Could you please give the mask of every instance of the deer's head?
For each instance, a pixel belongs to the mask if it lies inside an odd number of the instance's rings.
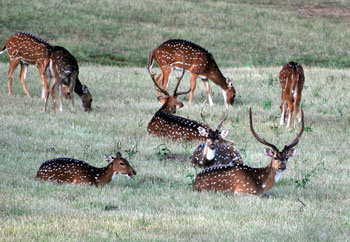
[[[271,166],[276,170],[280,171],[284,171],[286,168],[288,159],[293,156],[296,152],[296,148],[292,148],[297,145],[302,134],[304,130],[304,114],[302,109],[302,127],[300,131],[297,135],[296,137],[290,144],[286,145],[282,151],[279,151],[277,147],[275,145],[268,142],[264,139],[259,136],[255,131],[253,127],[252,116],[252,112],[250,107],[249,111],[250,119],[250,128],[251,132],[256,139],[261,143],[271,148],[265,148],[264,151],[265,155],[266,155],[271,158]]]
[[[127,160],[123,158],[120,152],[117,152],[116,157],[114,157],[110,155],[104,155],[105,158],[107,162],[109,162],[112,167],[114,175],[115,174],[120,173],[123,175],[125,175],[131,178],[135,175],[136,175],[136,171],[132,168]]]
[[[150,75],[152,80],[157,88],[166,96],[162,97],[158,97],[159,102],[161,102],[162,106],[160,110],[164,110],[164,111],[169,113],[172,114],[176,113],[176,109],[178,108],[182,108],[183,107],[183,103],[177,100],[178,96],[189,93],[191,89],[187,91],[179,92],[177,90],[184,75],[185,71],[185,63],[183,59],[183,66],[181,75],[176,77],[177,81],[177,83],[174,90],[173,95],[170,95],[168,91],[160,87],[156,81],[155,78],[156,73],[151,72],[151,71],[148,67],[147,69]],[[150,66],[150,64],[147,65]]]
[[[223,129],[225,130],[220,131],[221,128],[223,124],[227,118],[228,114],[227,112],[219,124],[216,129],[211,129],[209,124],[208,123],[205,119],[203,113],[203,109],[206,102],[205,100],[201,108],[200,114],[202,119],[206,126],[207,127],[198,127],[198,130],[200,134],[206,138],[205,146],[203,154],[203,158],[204,156],[209,161],[214,159],[216,152],[216,150],[220,141],[225,141],[234,144],[234,142],[225,139],[228,133],[228,130]]]

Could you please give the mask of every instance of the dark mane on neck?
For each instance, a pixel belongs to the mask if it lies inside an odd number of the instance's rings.
[[[20,32],[20,33],[28,36],[40,43],[41,43],[47,46],[51,46],[48,42],[42,39],[37,36],[34,35],[30,33],[24,32]]]
[[[173,123],[183,126],[198,130],[196,129],[199,127],[206,127],[206,126],[196,121],[185,118],[168,113],[162,110],[160,110],[155,113],[154,117],[159,117],[169,123]]]

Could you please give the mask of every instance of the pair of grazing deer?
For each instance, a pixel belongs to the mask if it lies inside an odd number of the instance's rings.
[[[174,115],[176,108],[180,108],[184,105],[176,99],[180,95],[190,93],[189,104],[193,102],[193,92],[195,88],[197,76],[203,79],[210,105],[213,104],[209,91],[208,78],[221,87],[223,91],[226,106],[234,104],[235,92],[231,82],[223,76],[210,53],[196,44],[183,40],[168,40],[150,53],[147,69],[158,91],[158,100],[162,103],[162,107],[157,111],[148,125],[147,129],[150,134],[168,137],[173,139],[196,140],[206,140],[206,142],[198,146],[192,156],[192,163],[199,166],[208,167],[198,174],[194,183],[194,188],[200,191],[205,190],[226,191],[256,195],[261,195],[273,187],[280,177],[282,172],[286,167],[287,160],[294,155],[296,151],[293,147],[297,145],[304,129],[304,115],[300,109],[301,94],[304,82],[304,74],[301,65],[292,61],[283,66],[279,76],[282,88],[282,101],[281,108],[282,112],[280,124],[284,123],[288,117],[287,126],[290,127],[292,115],[294,110],[294,128],[297,129],[297,120],[302,122],[302,128],[295,139],[281,151],[274,145],[261,138],[253,129],[251,108],[249,113],[250,121],[250,129],[253,135],[258,141],[272,149],[265,148],[265,154],[271,158],[270,164],[263,168],[253,168],[243,165],[241,154],[231,146],[223,144],[219,141],[234,143],[225,139],[227,130],[220,131],[221,126],[227,118],[227,113],[215,131],[210,128],[202,113],[204,104],[201,109],[201,116],[205,124]],[[173,69],[182,69],[182,74],[178,78],[173,95],[170,95],[166,89],[170,74]],[[177,92],[181,80],[184,74],[185,70],[191,73],[191,89],[184,92]],[[156,79],[155,74],[151,71],[155,59],[162,72]],[[160,92],[164,93],[165,97],[160,97]]]
[[[42,96],[45,101],[43,110],[46,111],[47,103],[49,95],[50,80],[54,77],[54,83],[51,89],[51,94],[53,102],[54,111],[56,112],[56,91],[58,87],[60,90],[60,109],[62,112],[62,99],[63,91],[72,103],[72,111],[74,111],[74,91],[78,94],[84,111],[91,111],[92,96],[87,87],[81,83],[78,77],[79,73],[79,69],[77,61],[71,53],[63,47],[50,45],[49,43],[34,35],[23,32],[19,32],[9,38],[5,45],[0,51],[1,54],[7,51],[10,62],[10,67],[8,73],[8,86],[9,96],[12,92],[12,86],[13,72],[20,63],[21,68],[20,73],[20,78],[25,94],[30,97],[25,81],[28,69],[28,65],[35,65],[38,69],[42,83]]]

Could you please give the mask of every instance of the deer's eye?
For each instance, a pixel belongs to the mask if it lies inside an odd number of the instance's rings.
[[[122,162],[121,161],[120,165],[123,166],[126,164]]]

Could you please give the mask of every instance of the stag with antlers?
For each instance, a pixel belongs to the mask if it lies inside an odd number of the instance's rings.
[[[302,110],[301,112],[302,126],[300,131],[296,136],[296,137],[290,144],[286,145],[282,151],[279,151],[277,147],[259,136],[255,131],[253,127],[252,116],[251,108],[249,111],[250,119],[250,129],[254,137],[261,143],[269,147],[264,150],[266,155],[272,159],[269,165],[263,168],[254,168],[242,165],[224,166],[215,166],[205,169],[198,174],[194,183],[194,188],[199,191],[207,190],[220,191],[224,191],[236,193],[256,195],[263,195],[277,183],[280,178],[282,173],[286,168],[288,159],[293,156],[296,152],[295,146],[297,145],[304,130],[304,115]]]
[[[200,114],[203,121],[206,127],[198,127],[199,132],[204,138],[205,136],[206,141],[197,147],[193,153],[192,158],[192,164],[197,165],[201,167],[208,167],[218,165],[224,165],[231,164],[229,165],[238,164],[243,164],[243,160],[238,150],[237,150],[231,145],[222,144],[223,141],[233,144],[235,142],[225,139],[229,131],[224,129],[225,130],[220,131],[223,124],[226,120],[228,116],[228,112],[226,111],[225,115],[215,130],[210,128],[209,123],[205,119],[203,114],[204,102],[201,108]]]
[[[180,139],[189,141],[194,140],[204,140],[204,137],[199,134],[198,129],[200,127],[204,127],[203,125],[193,120],[174,115],[176,113],[176,109],[183,107],[183,103],[178,101],[177,98],[180,95],[187,94],[190,90],[182,92],[178,92],[177,90],[184,75],[185,70],[183,67],[181,75],[176,77],[177,79],[177,83],[174,90],[173,95],[169,95],[168,91],[159,86],[155,79],[156,73],[152,73],[150,69],[147,68],[152,80],[157,88],[164,94],[164,97],[159,97],[158,99],[162,104],[161,108],[156,112],[147,127],[147,131],[151,134],[158,136],[171,138],[175,140]]]
[[[191,78],[190,82],[191,88],[190,93],[189,104],[192,104],[194,91],[196,87],[196,81],[198,77],[202,79],[208,98],[210,106],[214,104],[210,95],[209,79],[219,86],[222,90],[226,106],[233,105],[236,93],[231,81],[227,78],[224,77],[217,65],[211,53],[202,47],[196,44],[186,40],[176,39],[171,39],[164,42],[150,53],[147,69],[151,70],[154,60],[156,61],[162,72],[157,78],[157,82],[160,87],[161,83],[166,90],[168,84],[169,76],[174,68],[178,70],[182,68],[191,73]],[[160,91],[158,91],[158,96],[160,95]],[[186,64],[183,66],[183,61]]]

